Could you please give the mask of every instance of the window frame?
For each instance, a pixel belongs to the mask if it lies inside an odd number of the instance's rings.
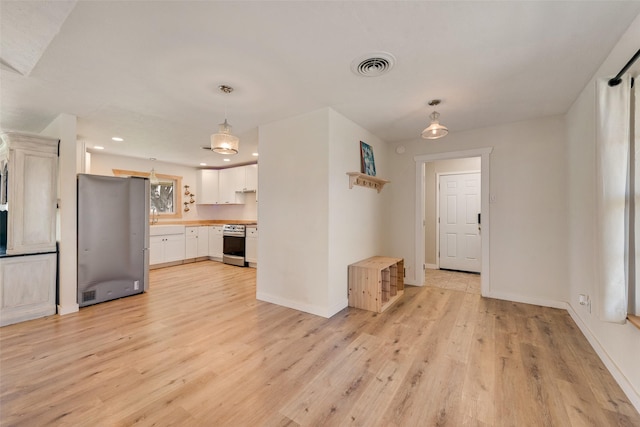
[[[158,173],[156,171],[156,175],[161,182],[167,182],[172,181],[174,185],[173,193],[175,198],[174,205],[174,213],[169,213],[157,212],[158,217],[164,219],[175,219],[182,218],[182,208],[181,210],[182,202],[182,177],[178,176]],[[133,171],[129,170],[112,169],[114,176],[125,177],[133,176],[138,177],[149,178],[150,172]]]

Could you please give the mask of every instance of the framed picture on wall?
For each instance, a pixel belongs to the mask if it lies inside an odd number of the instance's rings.
[[[370,145],[360,140],[360,144],[361,164],[361,173],[363,173],[375,177],[376,173],[373,150]]]

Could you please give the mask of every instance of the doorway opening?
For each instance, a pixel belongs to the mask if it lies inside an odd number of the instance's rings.
[[[478,149],[419,156],[415,157],[416,165],[416,213],[415,238],[415,284],[421,286],[425,284],[425,273],[428,277],[430,271],[436,272],[440,269],[460,270],[480,273],[480,289],[482,296],[490,293],[489,254],[489,199],[490,155],[492,148]],[[463,223],[461,229],[457,231],[447,227],[451,223]],[[464,188],[474,185],[479,186],[474,192]],[[450,190],[436,191],[443,185],[447,186]],[[477,182],[467,179],[474,174],[477,176]],[[443,215],[450,216],[449,220],[443,219]],[[462,192],[456,191],[462,186]],[[438,226],[438,216],[441,222]]]
[[[426,254],[425,261],[428,265],[436,263],[435,268],[474,273],[481,273],[481,213],[480,206],[481,188],[480,158],[454,159],[427,163],[426,168],[425,209],[426,225],[425,230]],[[467,166],[477,166],[476,170],[467,171]],[[435,189],[430,183],[433,179],[434,174],[436,183]],[[443,173],[442,169],[450,169]]]

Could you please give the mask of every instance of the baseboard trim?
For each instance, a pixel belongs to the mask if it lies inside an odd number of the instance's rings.
[[[329,318],[346,307],[347,307],[348,303],[347,301],[335,305],[329,308],[306,304],[261,292],[256,292],[256,298],[258,300],[275,304],[300,311],[326,318]]]
[[[566,303],[566,309],[570,316],[583,334],[606,367],[637,411],[640,412],[640,395],[622,372],[617,366],[585,323],[569,303]]]
[[[72,304],[68,305],[64,305],[66,306],[61,305],[57,305],[57,314],[62,316],[63,315],[74,313],[79,311],[79,305],[77,304]]]
[[[566,309],[567,307],[566,302],[538,298],[513,294],[491,291],[486,295],[482,295],[485,297],[528,304],[561,309]]]
[[[427,269],[431,269],[435,270],[440,268],[438,266],[437,264],[433,264],[427,263],[426,266]]]

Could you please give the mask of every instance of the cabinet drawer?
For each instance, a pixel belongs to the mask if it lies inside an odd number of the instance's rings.
[[[257,238],[258,236],[258,232],[257,228],[247,228],[246,231],[246,237]]]

